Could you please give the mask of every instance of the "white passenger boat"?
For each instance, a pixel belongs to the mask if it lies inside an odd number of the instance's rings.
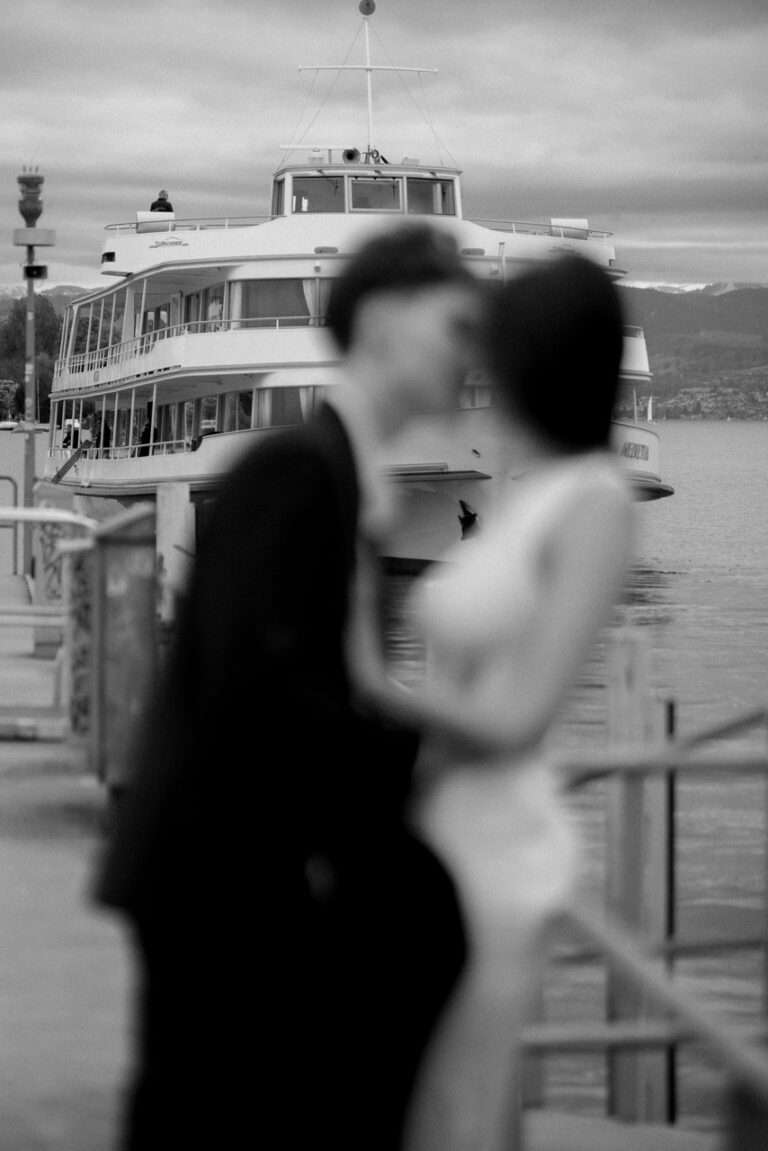
[[[100,264],[106,285],[75,300],[67,309],[53,384],[49,447],[38,497],[102,518],[137,500],[158,500],[158,542],[166,572],[194,549],[194,530],[215,496],[217,481],[245,449],[278,429],[308,419],[327,385],[335,354],[323,326],[330,284],[351,251],[384,221],[421,216],[453,235],[469,267],[478,277],[503,279],[563,251],[582,253],[621,278],[610,233],[591,229],[585,219],[549,219],[543,222],[474,221],[463,216],[460,169],[414,159],[386,160],[372,143],[371,64],[368,29],[374,2],[362,0],[366,63],[354,66],[367,77],[368,143],[360,150],[354,142],[280,145],[285,157],[273,175],[271,213],[265,218],[176,219],[174,212],[137,212],[135,220],[108,226]],[[459,410],[446,420],[427,419],[412,427],[389,457],[388,471],[401,487],[404,526],[386,547],[390,557],[418,564],[436,558],[488,504],[510,466],[495,435],[496,415],[491,391],[468,380]],[[645,424],[616,422],[614,442],[639,500],[671,493],[660,477],[659,436]],[[622,372],[627,385],[647,386],[650,376],[644,334],[637,328],[627,328]],[[75,419],[81,429],[77,448],[64,442]]]

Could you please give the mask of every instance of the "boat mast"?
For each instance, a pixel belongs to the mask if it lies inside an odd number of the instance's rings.
[[[369,16],[375,9],[375,0],[360,0],[359,9],[363,15],[364,40],[365,44],[365,62],[367,97],[367,139],[366,156],[371,155],[373,136],[372,125],[372,73],[370,53],[369,26]]]
[[[366,75],[367,99],[367,143],[365,161],[369,162],[375,151],[373,144],[373,119],[372,74],[376,71],[411,72],[420,73],[436,73],[437,69],[431,68],[417,68],[371,64],[369,32],[369,18],[375,10],[375,0],[360,0],[358,7],[363,17],[363,22],[365,49],[365,63],[361,65],[328,65],[300,66],[299,71],[311,70],[315,71],[324,70],[339,71],[343,70],[364,71]],[[287,148],[298,146],[294,144],[282,146]]]

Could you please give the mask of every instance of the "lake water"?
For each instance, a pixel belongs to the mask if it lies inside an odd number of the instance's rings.
[[[648,643],[652,691],[662,712],[666,700],[674,701],[677,733],[686,736],[768,704],[768,422],[661,421],[656,427],[661,439],[662,478],[676,489],[673,497],[637,505],[637,556],[614,624],[639,628]],[[765,784],[754,779],[718,777],[677,783],[677,867],[678,925],[680,929],[759,927],[765,880]],[[682,986],[701,995],[704,1003],[732,1022],[744,1022],[760,1014],[761,956],[752,952],[677,961],[674,973]],[[557,740],[565,748],[604,747],[607,738],[603,644],[599,644],[557,730]],[[599,1056],[550,1061],[550,1101],[589,1113],[602,1113],[605,1103],[604,1062]],[[682,1125],[702,1128],[718,1126],[721,1078],[716,1067],[686,1053],[679,1061],[678,1109]],[[592,895],[604,890],[604,786],[592,785],[571,800],[584,842],[584,888]],[[602,1018],[605,987],[598,969],[577,969],[549,989],[548,1011],[550,1018]],[[391,648],[406,680],[421,675],[424,656],[410,629],[406,601],[410,579],[393,576]],[[765,727],[732,737],[722,746],[741,751],[766,748]]]

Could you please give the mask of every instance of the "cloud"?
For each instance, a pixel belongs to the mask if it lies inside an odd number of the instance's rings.
[[[617,234],[629,224],[624,250],[678,280],[664,236],[676,230],[693,279],[747,279],[746,269],[768,282],[768,261],[758,244],[768,170],[768,7],[760,0],[645,0],[595,0],[578,7],[569,0],[494,0],[469,6],[462,0],[380,0],[367,30],[376,63],[437,69],[437,74],[383,73],[374,77],[373,143],[390,159],[413,155],[464,169],[466,209],[474,217],[525,219],[574,214]],[[364,26],[354,0],[219,0],[169,0],[164,5],[138,0],[127,8],[89,0],[33,0],[7,9],[0,55],[0,164],[0,220],[0,284],[18,278],[19,252],[13,250],[15,176],[23,164],[38,164],[45,176],[43,225],[58,232],[49,264],[97,271],[105,223],[130,219],[165,186],[180,215],[250,215],[268,212],[270,172],[280,160],[280,144],[296,138],[365,147],[368,127],[362,73],[300,72],[298,67],[364,61]]]

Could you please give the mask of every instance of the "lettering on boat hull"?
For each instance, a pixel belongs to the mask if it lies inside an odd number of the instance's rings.
[[[620,451],[620,455],[626,458],[647,461],[649,458],[649,449],[648,445],[634,441],[626,440],[622,445]]]

